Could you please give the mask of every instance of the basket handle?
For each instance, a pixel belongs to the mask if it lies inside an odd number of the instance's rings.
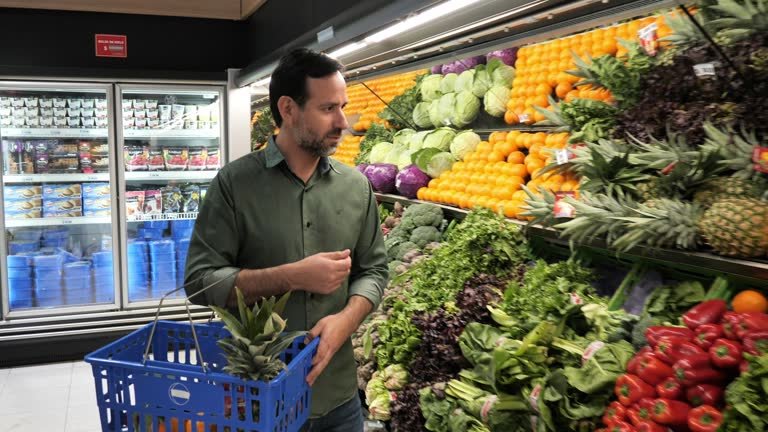
[[[190,324],[192,334],[195,345],[197,355],[199,356],[203,373],[206,373],[206,366],[196,333],[193,320],[189,306],[189,299],[196,296],[217,285],[224,281],[229,279],[239,273],[240,269],[237,269],[216,281],[206,286],[185,299],[185,307]],[[162,296],[158,305],[153,323],[146,345],[144,354],[141,365],[145,365],[149,357],[149,352],[158,321],[161,309],[166,298],[189,285],[196,283],[202,280],[206,276],[202,276],[181,286],[168,292]],[[209,324],[214,316],[213,311],[209,320]]]

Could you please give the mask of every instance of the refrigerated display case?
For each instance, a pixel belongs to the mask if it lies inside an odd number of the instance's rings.
[[[118,147],[123,151],[123,159],[118,168],[120,179],[120,193],[124,198],[121,225],[121,247],[126,253],[121,256],[123,268],[123,304],[139,307],[156,301],[166,293],[183,284],[183,277],[189,240],[200,203],[204,199],[209,182],[217,173],[224,158],[222,87],[174,87],[150,85],[124,86],[120,84],[117,88],[118,105],[121,114],[118,119]],[[185,293],[181,290],[176,296],[183,299]]]
[[[114,130],[110,113],[113,102],[112,86],[108,84],[50,83],[13,82],[0,84],[0,138],[2,142],[2,172],[3,226],[0,250],[2,257],[2,300],[4,316],[26,316],[60,314],[65,312],[113,309],[117,306],[116,274],[113,264],[118,252],[112,245],[117,233],[116,198],[109,193],[109,184],[115,180]]]

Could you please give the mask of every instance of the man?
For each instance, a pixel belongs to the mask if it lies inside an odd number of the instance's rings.
[[[211,183],[197,220],[190,245],[186,272],[187,294],[191,295],[218,280],[226,279],[192,300],[200,303],[232,307],[236,306],[235,285],[243,292],[249,304],[263,297],[292,293],[284,314],[290,330],[309,330],[309,338],[321,337],[320,344],[307,380],[313,387],[311,419],[306,426],[310,432],[343,432],[364,430],[356,382],[356,368],[350,337],[369,313],[379,305],[388,277],[386,255],[380,230],[377,203],[367,180],[355,170],[330,159],[348,123],[342,110],[348,102],[341,64],[326,55],[300,48],[283,57],[272,75],[270,86],[270,106],[280,133],[271,138],[265,150],[252,153],[225,166]]]

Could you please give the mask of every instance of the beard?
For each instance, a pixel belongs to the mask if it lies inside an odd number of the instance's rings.
[[[298,135],[298,144],[300,148],[309,154],[315,157],[328,157],[332,155],[336,152],[339,142],[339,140],[335,138],[341,135],[342,131],[341,129],[334,129],[321,135],[303,127]],[[329,145],[328,141],[332,141]]]

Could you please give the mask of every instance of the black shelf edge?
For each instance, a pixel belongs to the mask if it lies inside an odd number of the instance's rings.
[[[586,243],[578,243],[573,246],[589,249],[607,256],[612,256],[618,259],[643,260],[696,273],[709,275],[720,274],[730,275],[757,286],[768,287],[768,260],[750,260],[726,257],[704,252],[644,247],[636,247],[629,251],[623,252],[608,248],[603,240],[594,240]],[[534,236],[558,247],[570,247],[568,239],[562,238],[557,230],[539,225],[528,226],[526,222],[513,219],[506,219],[511,223],[524,227],[528,236]],[[427,203],[438,205],[452,218],[461,220],[467,215],[469,211],[454,207],[421,200],[413,200],[397,195],[375,193],[376,197],[380,202],[393,203],[398,202],[402,204]]]

